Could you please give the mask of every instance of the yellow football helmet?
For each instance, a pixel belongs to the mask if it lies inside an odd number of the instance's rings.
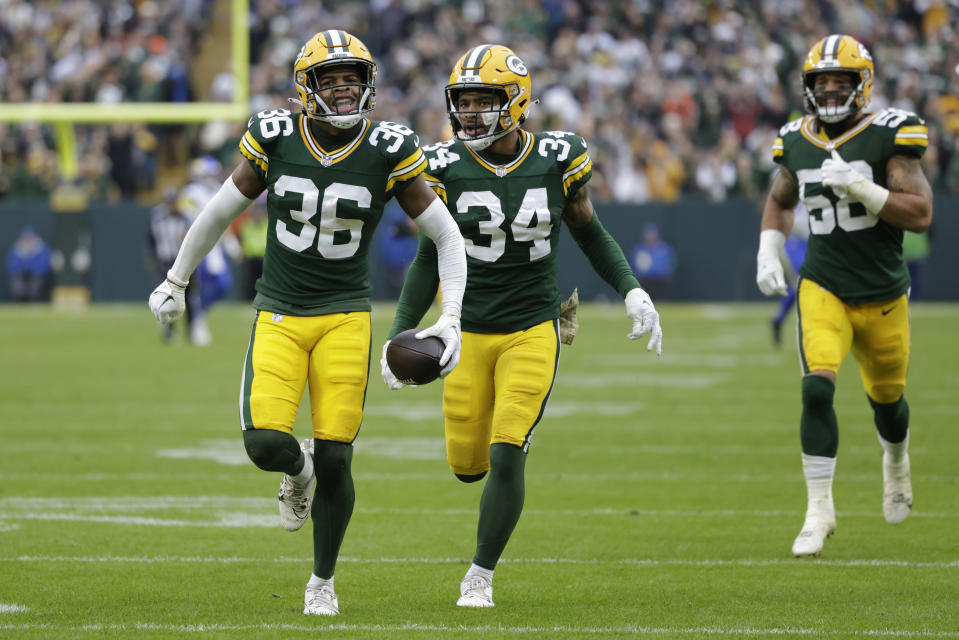
[[[833,34],[817,42],[809,52],[805,60],[802,73],[804,105],[806,111],[819,117],[823,122],[832,123],[839,122],[859,110],[863,109],[869,104],[874,78],[874,65],[870,54],[866,47],[849,35]],[[844,92],[814,90],[816,74],[824,72],[844,72],[855,76],[854,88],[843,101]],[[832,97],[838,98],[837,104],[822,104],[818,98],[824,98],[828,94],[840,94]]]
[[[350,128],[375,108],[375,81],[377,68],[366,46],[356,37],[342,30],[327,30],[316,34],[303,46],[294,63],[294,82],[303,111],[308,117],[327,122],[339,128]],[[347,86],[359,86],[360,95],[354,110],[346,114],[339,114],[319,96],[319,77],[325,70],[337,65],[355,65],[361,79],[360,84]]]
[[[465,142],[472,149],[480,151],[511,131],[519,127],[526,118],[532,102],[531,98],[532,86],[529,72],[522,60],[510,49],[504,46],[486,44],[471,48],[455,64],[446,89],[447,107],[454,135]],[[457,101],[463,91],[491,91],[491,109],[484,111],[459,111]],[[476,114],[488,130],[483,134],[472,136],[466,134],[459,116]]]

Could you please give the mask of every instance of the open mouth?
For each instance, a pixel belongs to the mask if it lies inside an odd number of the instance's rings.
[[[357,102],[352,96],[346,95],[335,98],[333,105],[333,110],[338,114],[344,114],[354,112],[357,107]]]
[[[473,138],[485,135],[490,128],[480,123],[463,123],[463,131],[468,137]]]

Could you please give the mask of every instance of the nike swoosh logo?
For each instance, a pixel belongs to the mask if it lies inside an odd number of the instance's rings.
[[[881,313],[884,317],[886,315],[896,308],[896,305],[893,306],[888,309],[883,309],[881,312]]]

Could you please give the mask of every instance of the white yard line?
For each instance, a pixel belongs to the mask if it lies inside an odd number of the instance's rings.
[[[384,633],[395,632],[442,632],[461,636],[465,634],[505,634],[547,636],[553,634],[614,635],[632,635],[639,636],[658,635],[733,636],[747,635],[760,637],[779,636],[848,637],[852,636],[910,638],[914,637],[937,638],[959,638],[959,632],[898,629],[830,630],[814,628],[780,627],[761,628],[747,627],[651,627],[636,625],[609,626],[599,627],[562,625],[550,626],[455,625],[422,624],[410,622],[401,624],[279,624],[238,625],[210,624],[176,625],[142,622],[137,624],[105,624],[74,626],[59,626],[47,624],[1,624],[0,630],[21,631],[45,631],[67,633],[73,630],[110,633],[123,632],[150,631],[186,634],[202,634],[221,632],[245,632],[274,631],[278,632],[363,631]]]
[[[959,569],[959,560],[948,562],[929,562],[873,559],[847,560],[797,559],[793,558],[775,559],[712,559],[702,560],[675,558],[671,559],[639,558],[597,559],[556,558],[503,558],[499,563],[512,564],[564,564],[590,566],[606,566],[611,565],[630,566],[751,567],[796,567],[813,565],[834,567]],[[273,558],[198,556],[45,556],[22,555],[18,556],[0,556],[0,563],[65,563],[170,564],[178,563],[189,564],[300,564],[309,559],[302,557],[292,557],[284,556]],[[449,564],[464,564],[464,558],[394,557],[362,558],[345,556],[337,560],[342,563],[365,564],[395,564],[399,565],[422,564],[430,565]]]

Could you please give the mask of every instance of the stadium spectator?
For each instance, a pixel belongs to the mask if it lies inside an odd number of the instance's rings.
[[[6,265],[11,293],[14,300],[21,303],[39,302],[47,299],[52,281],[52,252],[47,244],[31,226],[24,226],[6,256]]]
[[[908,231],[904,232],[903,245],[903,254],[910,276],[911,283],[909,296],[910,302],[922,300],[924,296],[924,286],[925,265],[931,252],[931,245],[934,238],[934,225],[930,225],[926,233],[920,234]]]
[[[387,297],[393,301],[399,298],[408,268],[416,255],[418,230],[415,225],[397,204],[391,203],[385,208],[383,218],[382,227],[378,234],[378,256],[386,272],[387,288]]]
[[[667,300],[672,298],[673,280],[677,264],[677,259],[675,251],[671,244],[662,239],[658,225],[650,222],[643,227],[642,240],[634,246],[630,253],[630,266],[643,288],[648,291],[652,298]]]
[[[256,294],[256,281],[261,277],[263,268],[263,260],[266,250],[268,227],[268,220],[266,208],[266,195],[259,197],[254,201],[243,215],[239,217],[233,227],[234,233],[238,238],[242,252],[242,279],[241,295],[244,300],[252,301]]]
[[[874,109],[896,104],[926,114],[932,148],[925,167],[938,157],[943,171],[928,171],[936,188],[944,186],[958,128],[952,101],[959,92],[954,70],[959,60],[959,21],[939,3],[863,3],[841,8],[816,0],[790,2],[733,0],[720,6],[694,2],[600,3],[587,0],[525,0],[520,11],[507,10],[502,0],[488,3],[366,2],[347,0],[333,4],[286,0],[251,3],[251,102],[254,111],[284,107],[289,87],[285,71],[316,24],[333,24],[352,30],[382,51],[381,117],[410,125],[425,139],[436,139],[443,106],[432,89],[448,82],[444,63],[463,45],[492,40],[511,42],[542,81],[530,124],[535,128],[574,129],[591,139],[596,185],[596,200],[614,199],[623,136],[640,126],[651,127],[651,139],[663,139],[684,167],[678,193],[695,193],[698,160],[717,143],[720,127],[736,129],[741,148],[756,154],[753,167],[731,155],[736,186],[722,190],[711,180],[715,197],[755,194],[750,181],[764,186],[771,175],[766,145],[754,146],[747,141],[758,128],[781,125],[790,111],[801,110],[801,96],[794,80],[805,53],[805,38],[852,30],[870,47],[887,83],[874,87]],[[200,47],[208,37],[212,0],[174,0],[162,3],[115,0],[107,11],[96,0],[10,0],[0,30],[0,59],[6,63],[0,97],[5,102],[54,101],[129,100],[221,99],[233,90],[222,51],[207,55]],[[158,142],[157,159],[171,168],[198,154],[216,154],[223,163],[233,161],[213,148],[232,151],[233,131],[220,125],[163,126],[149,127]],[[95,136],[85,131],[102,126],[77,126],[79,157],[96,156]],[[674,197],[672,190],[651,189],[651,201]],[[43,143],[52,150],[54,137],[47,132]],[[99,85],[112,72],[107,88]],[[17,138],[21,125],[11,126]],[[602,134],[601,127],[620,135]]]

